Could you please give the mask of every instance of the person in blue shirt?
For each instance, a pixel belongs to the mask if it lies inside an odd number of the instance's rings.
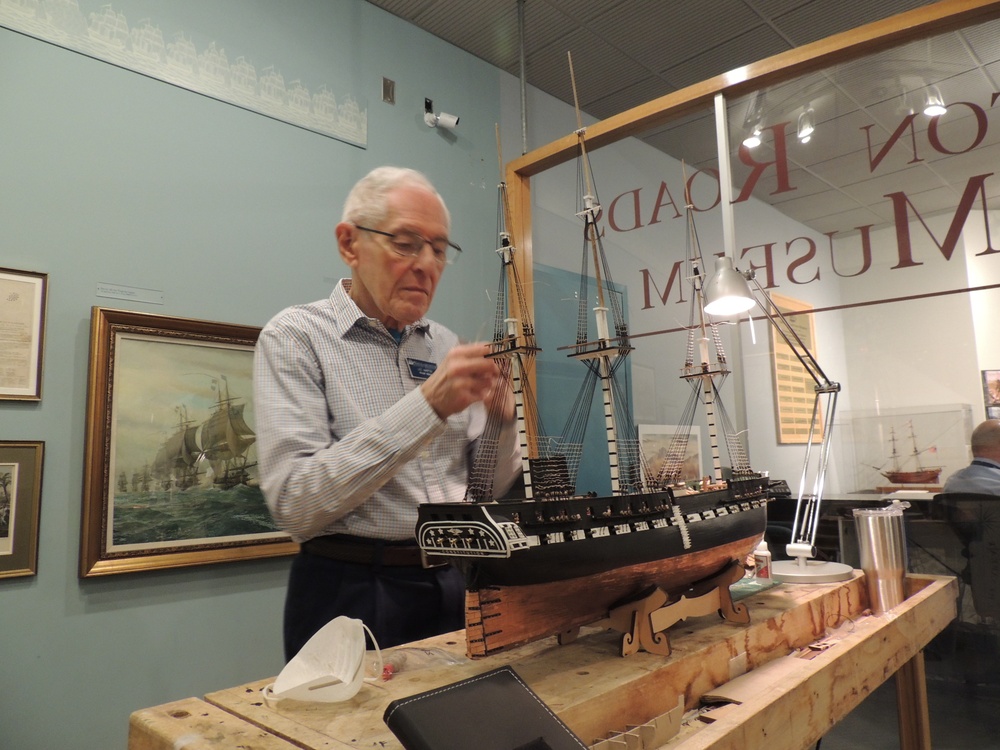
[[[947,493],[971,493],[1000,495],[1000,420],[990,419],[979,424],[971,434],[971,450],[974,457],[970,465],[955,472],[946,480],[942,492]]]

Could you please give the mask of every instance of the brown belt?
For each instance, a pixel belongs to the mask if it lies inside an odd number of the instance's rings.
[[[347,537],[343,535],[333,535],[313,538],[304,542],[301,546],[308,553],[344,562],[371,565],[396,566],[422,566],[421,549],[414,543],[398,544],[382,540]]]

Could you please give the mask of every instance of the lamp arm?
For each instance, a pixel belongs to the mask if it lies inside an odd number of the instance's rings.
[[[816,557],[815,542],[818,530],[825,479],[832,443],[833,422],[840,385],[833,383],[830,388],[816,388],[809,436],[807,444],[792,530],[792,542],[788,545],[786,550],[791,557]],[[815,431],[819,422],[818,415],[824,395],[827,397],[823,422],[825,429],[819,448],[817,467],[811,494],[806,492],[809,470],[812,458],[811,452],[815,442]]]
[[[755,274],[751,271],[744,275],[753,286],[754,295],[760,307],[771,324],[789,347],[793,353],[810,375],[818,387],[824,387],[828,385],[834,385],[827,376],[800,336],[761,284],[757,280]]]
[[[789,556],[802,561],[806,558],[815,558],[817,551],[815,545],[821,512],[821,506],[826,474],[832,443],[832,435],[840,384],[830,380],[808,348],[766,291],[751,271],[744,275],[753,286],[754,294],[765,316],[815,382],[815,394],[792,530],[792,540],[786,549]],[[823,436],[819,446],[812,492],[808,493],[806,489],[813,459],[813,448],[816,444],[816,432],[819,425],[824,425]],[[826,403],[822,422],[819,418],[824,399]]]

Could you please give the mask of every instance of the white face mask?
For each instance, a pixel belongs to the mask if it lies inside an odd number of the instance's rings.
[[[366,648],[364,631],[368,629],[361,620],[340,616],[331,621],[311,637],[291,661],[287,663],[275,681],[261,689],[266,701],[288,698],[301,701],[326,702],[337,702],[349,700],[359,692],[365,676],[364,663]],[[375,647],[379,663],[377,674],[381,672],[381,657],[376,643]]]

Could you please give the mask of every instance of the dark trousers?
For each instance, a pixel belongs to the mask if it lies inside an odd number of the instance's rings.
[[[290,660],[313,635],[331,620],[341,615],[359,619],[371,630],[381,649],[464,628],[464,577],[452,565],[426,569],[419,566],[389,566],[349,563],[301,551],[292,561],[284,613],[284,651],[286,661]]]

